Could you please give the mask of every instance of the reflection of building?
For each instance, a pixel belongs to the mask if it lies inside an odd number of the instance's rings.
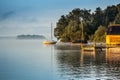
[[[114,64],[118,66],[120,66],[120,48],[109,48],[107,49],[106,50],[106,62],[111,65],[115,65]]]
[[[110,73],[113,78],[114,76],[114,79],[112,80],[119,80],[120,78],[120,73],[119,75],[120,71],[120,48],[109,48],[107,49],[106,50],[106,62],[108,66],[107,74],[108,73]]]
[[[106,53],[120,53],[120,47],[115,47],[117,48],[108,48],[106,49]]]

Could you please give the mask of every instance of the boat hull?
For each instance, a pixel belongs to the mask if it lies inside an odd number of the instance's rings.
[[[44,41],[43,44],[56,44],[56,41]]]

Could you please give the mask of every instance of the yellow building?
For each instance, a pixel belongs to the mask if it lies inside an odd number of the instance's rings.
[[[120,44],[120,24],[113,24],[109,25],[109,26],[107,30],[106,37],[106,45],[107,47],[114,46],[119,46]]]

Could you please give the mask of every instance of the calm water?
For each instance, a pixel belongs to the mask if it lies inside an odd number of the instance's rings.
[[[120,50],[119,48],[115,49],[111,49],[105,50],[102,51],[98,50],[94,52],[80,52],[80,46],[70,45],[65,44],[59,45],[43,45],[41,40],[2,40],[4,39],[0,40],[0,80],[120,80]]]

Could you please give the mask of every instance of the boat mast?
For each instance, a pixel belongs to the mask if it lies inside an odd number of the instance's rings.
[[[80,17],[80,20],[81,24],[80,25],[82,29],[81,41],[82,44],[84,41],[84,33],[83,22],[83,18]]]
[[[52,39],[52,22],[51,24],[51,41]]]

